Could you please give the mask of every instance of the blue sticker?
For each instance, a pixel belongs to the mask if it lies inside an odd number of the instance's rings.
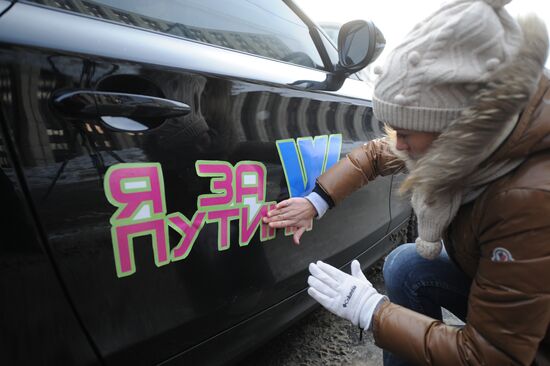
[[[336,134],[312,137],[298,138],[296,142],[294,139],[280,140],[276,142],[286,179],[290,197],[303,197],[313,190],[317,177],[337,162],[340,158],[342,139],[341,134]]]

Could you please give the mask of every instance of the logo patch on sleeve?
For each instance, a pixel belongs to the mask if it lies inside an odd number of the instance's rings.
[[[501,247],[496,247],[493,251],[491,260],[495,262],[505,262],[514,261],[514,260],[509,250],[506,249]]]

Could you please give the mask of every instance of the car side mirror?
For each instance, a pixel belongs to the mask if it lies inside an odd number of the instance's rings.
[[[384,48],[386,43],[385,39],[380,30],[371,21],[359,20],[355,20],[344,24],[340,29],[338,36],[338,49],[339,61],[332,72],[328,73],[326,80],[321,82],[305,80],[299,80],[290,85],[298,86],[310,90],[316,90],[335,91],[340,89],[348,76],[362,69],[375,60],[380,55]]]
[[[338,46],[339,62],[336,71],[342,73],[349,75],[362,69],[375,60],[384,49],[386,42],[384,37],[379,29],[371,21],[359,20],[356,20],[343,24],[339,32],[338,39]]]

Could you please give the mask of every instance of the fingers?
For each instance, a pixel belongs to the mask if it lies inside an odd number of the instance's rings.
[[[291,226],[293,226],[291,222],[289,221],[272,221],[274,222],[269,222],[269,227],[274,228],[280,229],[281,228],[285,228]]]
[[[300,244],[300,239],[303,233],[305,232],[306,228],[307,227],[301,227],[293,234],[294,243],[298,245]]]
[[[321,269],[320,269],[318,265],[313,263],[310,263],[309,268],[310,274],[330,287],[334,289],[338,288],[339,284],[339,281],[338,281],[334,278]]]
[[[286,222],[284,226],[282,226],[283,227],[292,226],[290,225],[295,225],[297,221],[294,217],[287,212],[281,210],[273,209],[275,210],[268,211],[266,216],[262,217],[262,221],[267,224],[276,223],[285,221]],[[269,225],[272,227],[280,227],[280,226],[273,226]]]
[[[292,198],[282,201],[275,205],[275,207],[267,213],[268,220],[264,220],[264,222],[272,222],[271,218],[275,218],[275,221],[288,220],[294,221],[298,221],[306,218],[311,219],[316,214],[310,209],[311,203],[307,199],[300,197],[296,198]]]
[[[317,264],[318,268],[324,272],[336,281],[341,282],[346,278],[347,274],[332,266],[328,264],[321,261],[317,261]]]
[[[292,199],[288,199],[283,201],[282,201],[276,204],[275,209],[280,209],[284,208],[288,206],[292,203]]]
[[[272,217],[278,215],[282,212],[282,210],[290,206],[292,203],[293,198],[291,198],[280,202],[276,204],[272,210],[268,211],[267,215],[268,217]]]
[[[331,298],[338,296],[338,293],[330,287],[315,277],[313,276],[309,276],[307,282],[309,286],[315,289],[319,292]]]
[[[300,198],[292,198],[282,201],[275,205],[275,208],[267,212],[266,216],[262,217],[262,222],[269,225],[270,228],[280,229],[285,228],[291,228],[292,230],[294,243],[298,245],[303,234],[308,228],[310,229],[312,225],[313,217],[305,204],[311,205],[307,199],[299,197]]]
[[[308,289],[308,294],[319,303],[326,308],[329,308],[331,303],[331,298],[330,298],[311,287],[309,288]]]
[[[290,200],[287,200],[280,202],[274,206],[274,208],[268,211],[266,217],[269,218],[275,218],[280,215],[283,214],[283,210],[282,209],[288,206],[289,202],[288,201]]]
[[[360,264],[357,260],[353,260],[351,264],[351,273],[355,278],[368,282],[368,281],[364,275],[364,274],[361,269]]]
[[[264,222],[269,223],[267,222],[279,221],[280,219],[281,214],[282,214],[280,210],[274,209],[272,210],[267,212],[267,215],[263,217]]]

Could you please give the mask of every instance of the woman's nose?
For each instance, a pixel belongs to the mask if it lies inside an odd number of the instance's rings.
[[[404,151],[408,150],[408,146],[406,142],[405,142],[403,138],[399,137],[397,137],[396,142],[396,149],[400,151]]]

